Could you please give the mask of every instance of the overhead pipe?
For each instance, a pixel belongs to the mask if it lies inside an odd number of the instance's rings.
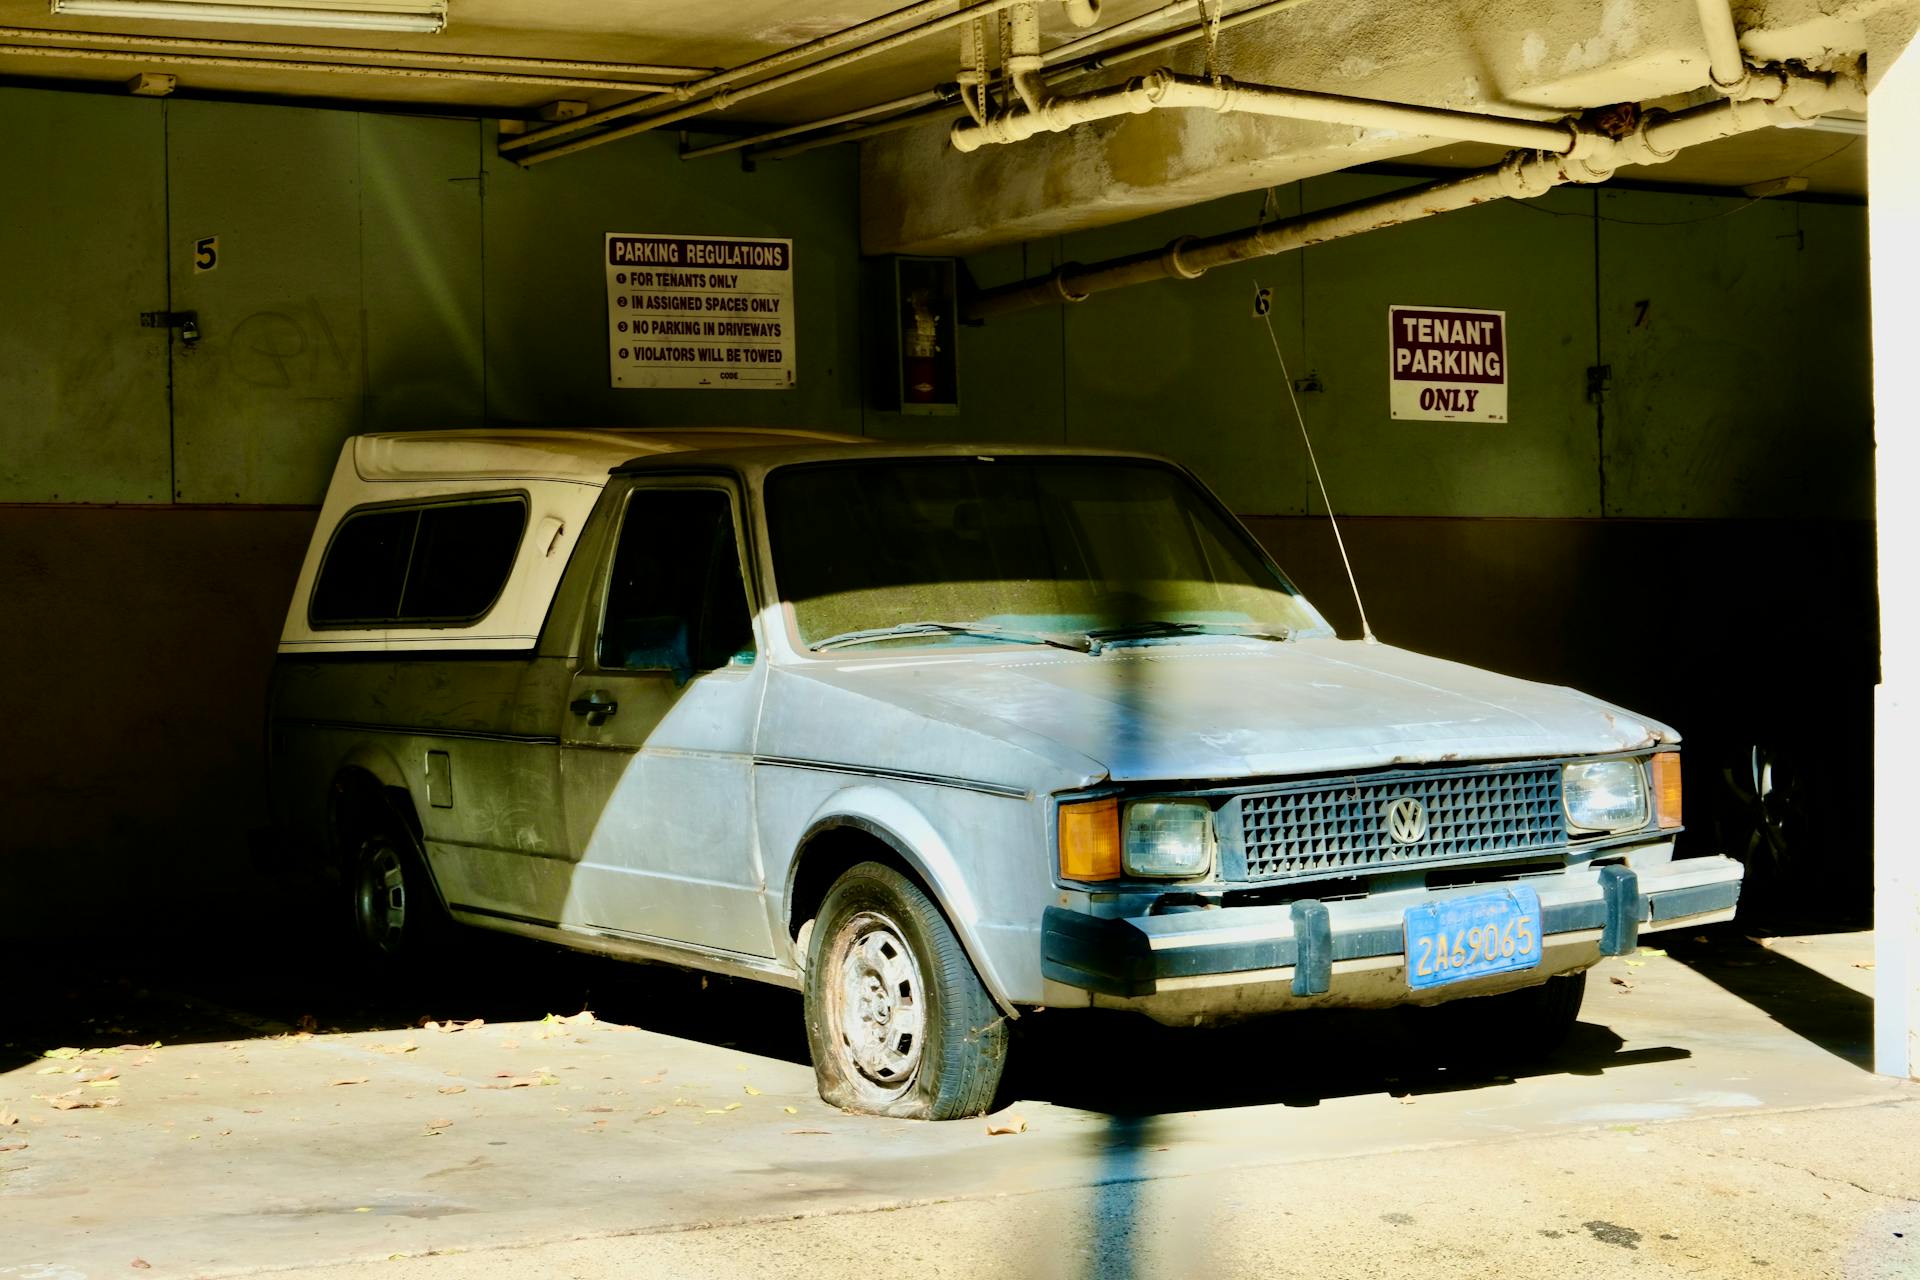
[[[1709,76],[1713,87],[1722,94],[1731,97],[1741,96],[1748,85],[1748,70],[1741,47],[1729,0],[1697,0],[1697,7],[1709,54]]]
[[[1312,0],[1270,0],[1224,15],[1215,22],[1194,23],[1155,37],[1101,50],[1083,57],[1074,56],[1080,48],[1144,24],[1145,18],[1169,14],[1175,9],[1197,7],[1198,0],[1192,4],[1176,3],[1156,12],[1049,50],[1045,58],[1054,75],[1062,77],[1075,73],[1100,69],[1120,61],[1133,60],[1176,47],[1203,36],[1210,26],[1216,34],[1301,6]]]
[[[1564,153],[1573,145],[1573,132],[1566,123],[1528,121],[1466,112],[1186,76],[1164,69],[1086,94],[1054,98],[1033,107],[1003,111],[983,123],[958,121],[949,132],[953,146],[966,153],[985,145],[1014,143],[1044,132],[1059,132],[1086,122],[1166,108],[1196,108],[1282,117]]]
[[[754,160],[776,160],[786,158],[826,146],[862,140],[937,121],[946,122],[956,118],[956,111],[945,107],[907,113],[870,125],[824,133],[782,146],[753,151],[749,157]]]
[[[687,105],[659,112],[651,100],[619,103],[500,144],[500,150],[507,155],[537,147],[541,148],[520,162],[531,164],[657,128],[822,74],[971,21],[975,17],[1003,9],[1020,0],[979,0],[955,10],[952,0],[921,0],[904,8],[676,87],[674,91]],[[729,90],[725,88],[740,80],[852,44],[858,46],[789,72]],[[648,113],[636,123],[572,143],[549,148],[550,141],[644,112]],[[915,25],[889,36],[868,40],[870,35],[908,21]]]
[[[680,159],[687,160],[726,153],[880,115],[889,115],[931,106],[949,104],[958,100],[960,91],[957,84],[949,83],[924,92],[853,110],[834,116],[731,139],[724,142],[682,150]]]
[[[1499,166],[1251,228],[1208,237],[1180,237],[1164,247],[1087,266],[1070,262],[1050,274],[985,291],[963,304],[962,314],[970,322],[1044,305],[1083,301],[1093,294],[1155,280],[1196,278],[1215,267],[1272,255],[1495,200],[1535,198],[1562,184],[1604,182],[1619,166],[1658,164],[1694,145],[1763,128],[1801,124],[1829,111],[1863,109],[1866,99],[1859,81],[1850,78],[1770,72],[1756,78],[1779,86],[1773,99],[1722,100],[1668,115],[1656,109],[1642,112],[1637,130],[1622,139],[1580,130],[1569,152],[1514,151]]]
[[[613,77],[638,76],[701,76],[711,73],[711,68],[655,64],[603,62],[430,51],[161,36],[135,36],[113,33],[0,26],[0,41],[47,40],[64,44],[124,48],[149,58],[156,51],[318,60],[369,72],[378,69],[358,66],[359,59],[398,61],[433,67],[506,72],[510,69],[553,73],[557,82],[590,88],[605,83],[628,89],[666,92],[670,86],[654,86]],[[569,73],[578,73],[585,78],[569,78]]]
[[[1135,17],[1055,46],[1046,52],[1046,61],[1051,64],[1072,58],[1089,48],[1093,48],[1117,38],[1144,29],[1199,6],[1202,0],[1173,0],[1173,2]]]
[[[645,84],[633,81],[474,70],[373,66],[287,59],[257,58],[137,50],[77,49],[38,45],[0,44],[0,56],[34,57],[61,60],[143,64],[262,71],[346,75],[551,88],[596,88],[661,93],[670,92],[669,86]]]

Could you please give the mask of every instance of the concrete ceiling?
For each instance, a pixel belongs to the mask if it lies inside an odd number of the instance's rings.
[[[452,54],[686,68],[683,73],[541,67],[504,68],[518,73],[665,85],[775,52],[892,10],[902,0],[451,0],[448,29],[435,36],[382,36],[316,29],[54,17],[44,0],[0,0],[0,26],[30,30],[0,32],[0,79],[116,87],[141,71],[174,75],[181,93],[406,105],[525,118],[558,99],[600,107],[635,97],[624,88],[393,75],[382,67],[448,72]],[[1369,162],[1472,168],[1499,158],[1489,147],[1307,123],[1171,112],[1121,120],[964,157],[950,150],[939,122],[864,143],[863,166],[868,249],[962,252],[1015,239],[1112,221]],[[1314,0],[1221,35],[1216,66],[1237,79],[1539,119],[1602,104],[1686,95],[1705,82],[1704,49],[1692,0],[1435,0],[1415,7],[1398,0]],[[1920,20],[1920,0],[1735,0],[1749,59],[1793,58],[1835,67],[1900,50]],[[677,126],[721,133],[816,119],[951,82],[958,68],[958,37],[950,31]],[[1864,197],[1864,141],[1831,131],[1775,130],[1717,143],[1635,177],[1666,184],[1728,188],[1791,175],[1806,176],[1814,193]],[[346,73],[182,63],[156,37],[324,46],[337,53],[223,49],[216,56],[353,63]],[[1199,42],[1080,78],[1074,92],[1162,63],[1198,70],[1205,59]],[[1051,1],[1041,7],[1045,48],[1080,35]],[[1105,0],[1102,27],[1155,10],[1165,0]],[[126,42],[80,43],[83,32],[128,36]],[[1192,24],[1191,11],[1166,19],[1165,29]],[[45,56],[45,50],[79,50],[85,57]],[[392,50],[429,54],[411,63]]]

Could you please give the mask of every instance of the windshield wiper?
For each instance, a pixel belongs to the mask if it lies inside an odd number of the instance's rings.
[[[1109,628],[1098,629],[1085,633],[1089,653],[1097,654],[1107,645],[1125,641],[1196,635],[1220,635],[1279,641],[1291,639],[1291,632],[1283,628],[1270,628],[1255,624],[1181,622],[1159,619],[1149,619]]]
[[[902,637],[934,635],[973,636],[1015,643],[1039,644],[1080,652],[1090,651],[1093,643],[1091,638],[1084,644],[1061,640],[1037,633],[1005,629],[982,624],[917,621],[881,628],[850,631],[825,638],[808,646],[810,651],[849,646]]]

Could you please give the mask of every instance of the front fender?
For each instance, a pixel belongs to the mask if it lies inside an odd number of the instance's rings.
[[[907,863],[926,886],[947,918],[994,1001],[1011,1017],[1018,1017],[1000,968],[977,925],[980,911],[952,849],[931,820],[909,800],[890,790],[872,785],[854,785],[832,793],[811,814],[799,847],[803,851],[818,833],[839,827],[855,827],[882,841]],[[793,858],[788,868],[782,907],[789,910],[803,855]]]

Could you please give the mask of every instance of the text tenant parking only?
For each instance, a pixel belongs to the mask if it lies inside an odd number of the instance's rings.
[[[610,365],[613,387],[786,389],[796,377],[794,331],[791,240],[609,233],[606,237]]]
[[[1390,413],[1394,419],[1506,422],[1508,378],[1504,312],[1447,307],[1389,306]]]

